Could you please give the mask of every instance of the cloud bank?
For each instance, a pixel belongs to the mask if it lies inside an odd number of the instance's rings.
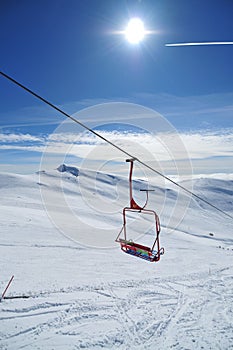
[[[233,172],[233,170],[230,166],[233,159],[233,129],[225,129],[218,132],[197,132],[189,133],[185,132],[177,134],[173,133],[141,133],[137,134],[133,133],[110,132],[102,131],[101,135],[115,144],[143,161],[156,162],[163,168],[168,164],[170,169],[176,166],[177,162],[184,162],[188,159],[195,164],[195,167],[200,168],[201,173],[205,167],[205,172],[208,172],[208,166],[211,172],[220,172],[223,163],[227,164],[228,173]],[[89,132],[82,132],[78,134],[72,133],[55,133],[51,135],[45,135],[37,136],[28,134],[14,134],[12,133],[7,135],[1,134],[0,148],[2,152],[7,151],[17,151],[26,154],[32,152],[37,153],[36,157],[41,156],[64,158],[71,157],[79,162],[81,158],[91,161],[107,162],[114,159],[120,161],[124,160],[126,156]]]

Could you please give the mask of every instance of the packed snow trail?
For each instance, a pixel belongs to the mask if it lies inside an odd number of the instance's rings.
[[[1,306],[1,343],[2,349],[43,349],[63,348],[68,349],[98,349],[102,348],[111,349],[152,349],[155,345],[160,348],[189,349],[231,349],[233,339],[232,328],[233,311],[232,309],[233,267],[206,273],[196,273],[183,276],[139,280],[117,281],[90,285],[74,286],[61,290],[48,291],[44,295],[24,301],[6,301]]]

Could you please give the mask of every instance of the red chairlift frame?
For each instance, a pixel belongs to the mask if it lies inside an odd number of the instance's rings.
[[[137,204],[133,197],[132,181],[133,167],[133,163],[136,159],[132,158],[125,161],[130,162],[129,183],[130,206],[123,209],[123,226],[121,230],[116,239],[116,242],[120,243],[121,250],[126,253],[143,259],[152,262],[156,262],[160,260],[160,256],[164,254],[164,248],[160,248],[159,236],[160,232],[160,223],[159,218],[155,211],[150,209],[145,209],[148,202],[148,194],[150,190],[139,190],[146,192],[146,201],[144,206],[142,207]],[[153,243],[152,248],[141,244],[136,243],[131,240],[127,240],[127,231],[126,227],[127,217],[127,212],[133,212],[146,214],[153,215],[154,217],[155,239]],[[123,231],[123,238],[119,238],[122,233]]]

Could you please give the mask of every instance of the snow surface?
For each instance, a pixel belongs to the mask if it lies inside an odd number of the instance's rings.
[[[155,193],[150,202],[158,211],[162,223],[161,244],[166,250],[159,263],[150,263],[123,253],[114,241],[122,225],[121,211],[128,203],[128,189],[127,179],[119,178],[109,174],[75,171],[74,167],[59,166],[58,170],[31,175],[0,174],[1,226],[0,247],[0,289],[4,289],[11,276],[15,276],[6,297],[26,296],[30,298],[3,299],[0,303],[0,350],[33,349],[160,349],[233,349],[233,248],[232,221],[205,204],[193,199],[189,203],[185,194],[179,194],[176,188],[165,188],[153,186]],[[211,178],[192,180],[194,192],[233,215],[233,182]],[[139,236],[143,225],[151,227],[147,219],[139,219],[134,227],[137,237],[149,243],[153,238],[148,228],[148,234]],[[145,187],[146,183],[135,181],[134,190]],[[183,186],[189,186],[191,182],[183,182]],[[71,209],[67,212],[65,206]]]

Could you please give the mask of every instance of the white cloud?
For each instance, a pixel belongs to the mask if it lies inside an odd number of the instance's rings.
[[[25,146],[13,144],[12,145],[8,144],[10,145],[0,145],[0,150],[12,150],[25,151],[36,152],[40,152],[40,153],[44,152],[45,148],[45,146],[41,145],[42,146],[31,145],[29,146]]]
[[[7,134],[5,133],[1,133],[0,136],[0,143],[9,143],[26,142],[43,142],[45,138],[41,137],[35,136],[28,133],[26,134],[18,133],[20,134],[12,133]]]
[[[108,132],[98,131],[98,134],[130,153],[135,154],[143,155],[143,153],[148,152],[148,158],[150,154],[156,159],[160,161],[164,161],[173,159],[178,160],[186,159],[188,156],[192,159],[203,159],[211,157],[224,156],[233,156],[233,134],[231,129],[216,133],[211,132],[179,133],[136,134],[132,133]],[[48,153],[69,153],[84,158],[88,156],[93,157],[97,157],[104,159],[109,152],[109,148],[105,141],[88,132],[78,133],[57,133],[51,134],[48,138],[40,136],[40,137],[28,134],[0,134],[1,139],[1,143],[6,143],[0,145],[0,149],[17,149],[41,152],[47,147]],[[22,144],[24,142],[30,142],[29,146]]]
[[[233,173],[233,137],[230,130],[221,134],[211,133],[195,133],[191,134],[183,133],[177,134],[163,133],[159,133],[155,135],[149,134],[122,134],[115,132],[104,132],[100,133],[109,140],[125,150],[129,153],[161,172],[167,174],[185,174],[190,175],[194,170],[194,173],[215,173],[221,171],[228,173]],[[84,167],[92,167],[91,162],[95,168],[98,169],[97,162],[101,166],[112,161],[123,162],[128,157],[119,151],[99,139],[92,137],[90,143],[87,134],[80,134],[78,138],[80,143],[71,142],[71,135],[67,135],[67,139],[63,134],[59,143],[59,135],[55,135],[56,142],[51,142],[45,150],[44,157],[50,158],[52,154],[60,156],[60,162],[64,162],[64,159],[68,156],[75,156],[84,160]],[[191,168],[190,160],[194,169]]]
[[[224,172],[233,172],[233,136],[232,129],[220,130],[219,133],[209,132],[181,133],[174,133],[140,134],[113,132],[98,132],[104,137],[133,156],[138,158],[143,161],[151,164],[158,169],[162,170],[167,173],[181,169],[184,173],[190,159],[196,172],[218,172],[224,168]],[[94,135],[87,132],[77,133],[71,133],[54,133],[47,138],[44,136],[35,136],[28,134],[12,134],[4,135],[5,144],[0,144],[0,150],[4,151],[15,150],[22,152],[36,152],[45,158],[49,158],[53,155],[57,157],[58,165],[67,157],[75,157],[83,159],[87,162],[93,161],[98,162],[105,163],[112,160],[119,161],[123,161],[127,156]]]

